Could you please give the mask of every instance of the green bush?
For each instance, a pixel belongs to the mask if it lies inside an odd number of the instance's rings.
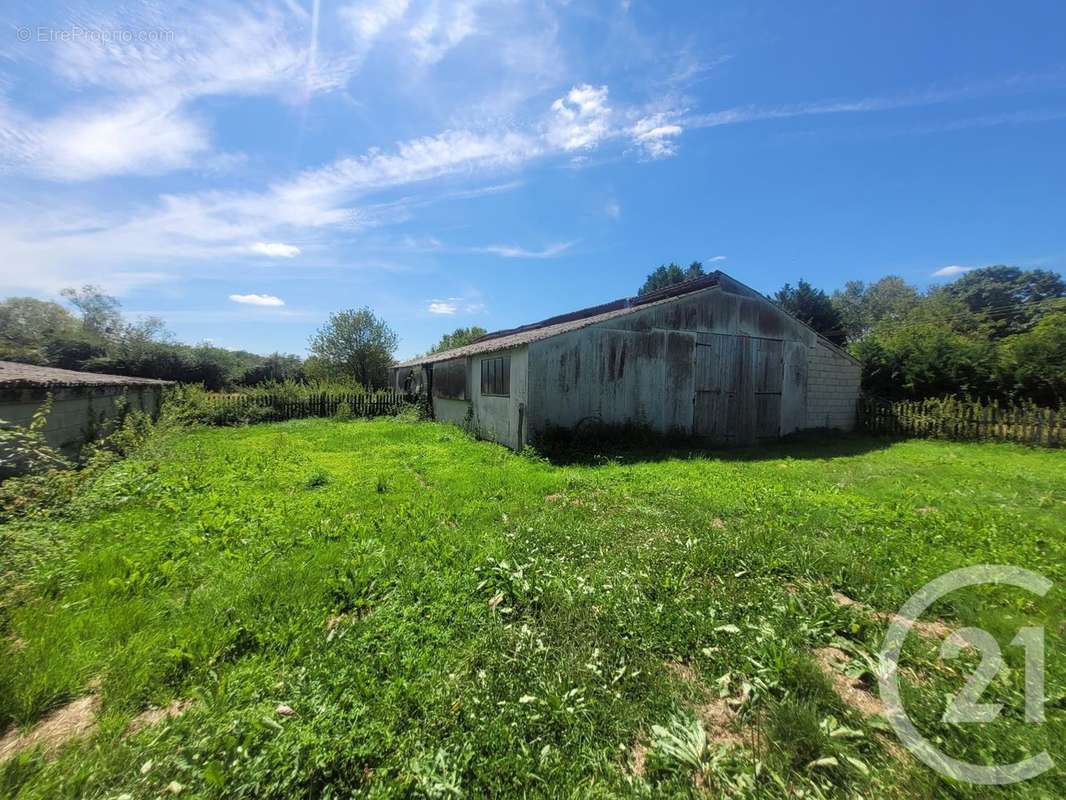
[[[146,413],[139,411],[122,414],[113,430],[83,448],[80,461],[75,463],[48,447],[40,433],[51,407],[50,401],[45,401],[28,428],[15,431],[5,431],[1,441],[18,442],[26,456],[20,470],[30,469],[24,474],[12,476],[0,483],[0,521],[26,516],[45,516],[62,511],[78,492],[116,461],[140,452],[159,435],[160,427]]]

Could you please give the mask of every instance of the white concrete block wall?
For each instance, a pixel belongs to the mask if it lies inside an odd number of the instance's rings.
[[[53,404],[43,432],[50,446],[72,453],[85,442],[88,436],[117,417],[123,396],[128,410],[142,410],[154,416],[159,410],[160,388],[126,387],[63,387],[52,390]],[[0,393],[0,420],[26,427],[49,393],[44,389],[17,389]]]
[[[861,368],[859,364],[819,339],[810,351],[808,365],[807,388],[807,428],[829,428],[853,431],[856,423],[856,409],[861,383]]]

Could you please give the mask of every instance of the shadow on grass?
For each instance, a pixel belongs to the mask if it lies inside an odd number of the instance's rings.
[[[832,430],[807,431],[745,447],[726,447],[709,444],[687,435],[662,435],[644,428],[628,426],[619,428],[580,428],[576,431],[552,430],[534,444],[535,451],[554,465],[601,466],[611,464],[630,464],[680,459],[708,459],[739,462],[790,459],[815,460],[855,456],[888,448],[902,438],[851,433]]]

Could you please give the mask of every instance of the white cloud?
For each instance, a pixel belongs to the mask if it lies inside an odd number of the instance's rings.
[[[622,207],[616,200],[610,200],[606,205],[603,212],[609,217],[613,219],[619,219],[622,213]]]
[[[284,305],[284,301],[276,296],[265,294],[256,294],[233,294],[229,295],[229,299],[235,303],[267,307],[279,307]]]
[[[363,58],[373,46],[382,33],[402,19],[408,8],[408,0],[376,0],[376,2],[358,2],[341,8],[338,14],[347,25],[354,39],[355,58]]]
[[[891,111],[905,108],[931,106],[990,95],[1015,93],[1045,86],[1049,83],[1061,84],[1061,73],[1039,74],[1016,75],[1009,78],[901,94],[847,99],[822,100],[805,103],[771,106],[740,106],[713,112],[690,115],[682,120],[687,127],[700,128],[806,116]],[[1020,122],[1046,120],[1048,116],[1037,113],[1033,118],[1013,120]]]
[[[466,131],[447,131],[440,134],[402,142],[390,153],[374,149],[362,156],[340,159],[325,167],[306,171],[290,181],[275,185],[267,195],[239,200],[238,205],[250,216],[260,216],[287,225],[316,227],[335,226],[358,228],[370,224],[365,211],[346,207],[354,198],[379,190],[461,173],[470,174],[515,166],[542,153],[540,144],[525,134],[509,131],[483,134]]]
[[[661,158],[675,155],[677,151],[676,139],[683,131],[681,126],[670,121],[668,115],[664,113],[658,113],[640,119],[630,130],[632,138],[644,151],[650,158]]]
[[[566,95],[555,100],[551,107],[553,115],[548,124],[546,139],[552,145],[567,151],[592,148],[611,134],[611,109],[607,106],[608,90],[606,86],[595,87],[585,84],[572,87]]]
[[[415,57],[424,64],[432,64],[438,62],[451,50],[476,31],[476,8],[478,4],[475,0],[431,0],[426,9],[408,31],[408,36],[412,44]]]
[[[477,298],[480,293],[475,291],[473,298],[451,297],[444,299],[432,299],[427,305],[427,311],[432,314],[452,316],[459,313],[468,314],[478,314],[484,312],[486,305]]]
[[[379,0],[375,2],[361,2],[340,8],[339,15],[347,23],[358,40],[363,43],[372,42],[385,28],[401,19],[406,12],[409,4],[407,0]]]
[[[455,297],[448,300],[432,300],[428,305],[427,309],[431,314],[442,315],[454,315],[458,312],[458,307],[454,301]]]
[[[508,258],[537,259],[546,259],[560,255],[572,247],[575,242],[566,242],[551,245],[540,250],[530,250],[519,246],[499,244],[473,248],[473,251]]]
[[[262,191],[210,191],[161,195],[154,209],[138,205],[132,214],[57,203],[48,195],[35,207],[31,201],[0,198],[0,250],[21,267],[17,270],[0,270],[0,283],[14,287],[54,289],[84,279],[92,263],[114,267],[131,262],[165,264],[169,273],[182,261],[208,261],[242,252],[282,258],[293,252],[283,240],[295,234],[310,242],[334,229],[356,231],[406,218],[405,202],[413,205],[417,199],[379,206],[356,203],[373,192],[436,178],[479,175],[517,166],[544,152],[542,143],[524,133],[506,131],[483,133],[452,131],[399,143],[392,151],[372,150],[361,156],[341,159],[318,169],[308,170]]]
[[[51,179],[63,181],[82,181],[109,175],[134,173],[158,174],[193,165],[194,159],[210,150],[209,134],[200,123],[182,112],[178,104],[156,97],[140,99],[117,109],[97,112],[80,109],[43,122],[23,120],[22,147],[19,152],[8,151],[0,159],[19,162],[19,166]]]
[[[316,58],[316,42],[299,42],[303,20],[266,5],[253,11],[228,3],[219,11],[203,11],[179,20],[152,6],[142,6],[113,18],[101,13],[79,23],[86,30],[117,31],[139,30],[159,34],[148,39],[84,36],[56,43],[24,57],[28,61],[44,59],[44,66],[77,91],[85,104],[45,118],[18,114],[0,104],[0,165],[59,181],[79,181],[114,175],[143,174],[152,175],[202,165],[211,148],[208,127],[189,112],[190,103],[204,96],[272,94],[292,102],[304,102],[311,93],[338,89],[346,84],[354,68],[351,56]]]
[[[109,41],[96,37],[86,37],[56,46],[51,66],[57,74],[76,85],[98,86],[110,91],[154,93],[161,91],[179,92],[188,98],[224,94],[274,94],[293,101],[302,100],[305,89],[324,92],[345,86],[352,70],[345,56],[311,59],[314,42],[306,41],[306,15],[288,14],[266,3],[251,9],[231,2],[183,16],[168,14],[165,7],[141,6],[113,18],[98,14],[84,26],[102,30],[142,30],[166,32],[150,41]],[[313,75],[307,75],[313,60]]]
[[[278,242],[268,243],[262,242],[258,242],[252,245],[248,248],[253,252],[270,257],[292,258],[301,253],[300,247]]]
[[[280,179],[261,190],[214,190],[160,195],[154,206],[141,202],[124,212],[57,202],[43,195],[36,210],[24,199],[0,208],[0,251],[17,255],[22,267],[13,278],[18,287],[67,285],[96,263],[102,271],[130,263],[141,263],[143,274],[172,274],[184,262],[205,262],[243,252],[276,258],[294,257],[300,249],[285,242],[297,237],[303,242],[325,243],[339,231],[351,233],[406,219],[424,199],[417,194],[376,204],[365,201],[374,193],[422,182],[449,178],[480,179],[518,168],[538,158],[559,154],[627,133],[625,128],[610,130],[606,87],[576,86],[540,121],[521,128],[506,123],[472,130],[454,129],[397,143],[390,149],[376,148]],[[538,250],[507,243],[459,249],[507,258],[543,259],[558,256],[574,244],[563,241]],[[5,136],[3,121],[11,115],[0,102],[0,148],[23,141],[14,127]],[[570,123],[566,136],[548,123],[557,123],[560,106]],[[514,187],[513,182],[467,192],[471,195]],[[104,155],[97,156],[98,173],[110,167]],[[175,153],[190,151],[174,144]],[[209,161],[200,154],[196,163]]]
[[[723,255],[714,255],[716,256],[709,257],[705,260],[710,263],[723,261],[727,260],[727,257]]]
[[[972,270],[976,267],[961,266],[959,265],[950,265],[941,268],[931,274],[932,277],[947,277],[959,275]]]

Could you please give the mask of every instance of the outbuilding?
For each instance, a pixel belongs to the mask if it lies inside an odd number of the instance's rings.
[[[154,416],[160,408],[162,389],[171,382],[150,379],[58,369],[14,362],[0,361],[0,425],[26,427],[50,395],[53,403],[42,432],[50,446],[72,455],[110,422],[128,410],[141,410]]]
[[[623,299],[487,335],[466,346],[405,361],[392,369],[395,389],[425,396],[436,419],[467,425],[482,436],[519,450],[530,438],[553,427],[573,428],[591,421],[609,426],[637,424],[661,433],[692,435],[715,445],[749,445],[809,429],[853,429],[862,373],[857,360],[754,290],[718,271],[706,276],[651,293]]]

